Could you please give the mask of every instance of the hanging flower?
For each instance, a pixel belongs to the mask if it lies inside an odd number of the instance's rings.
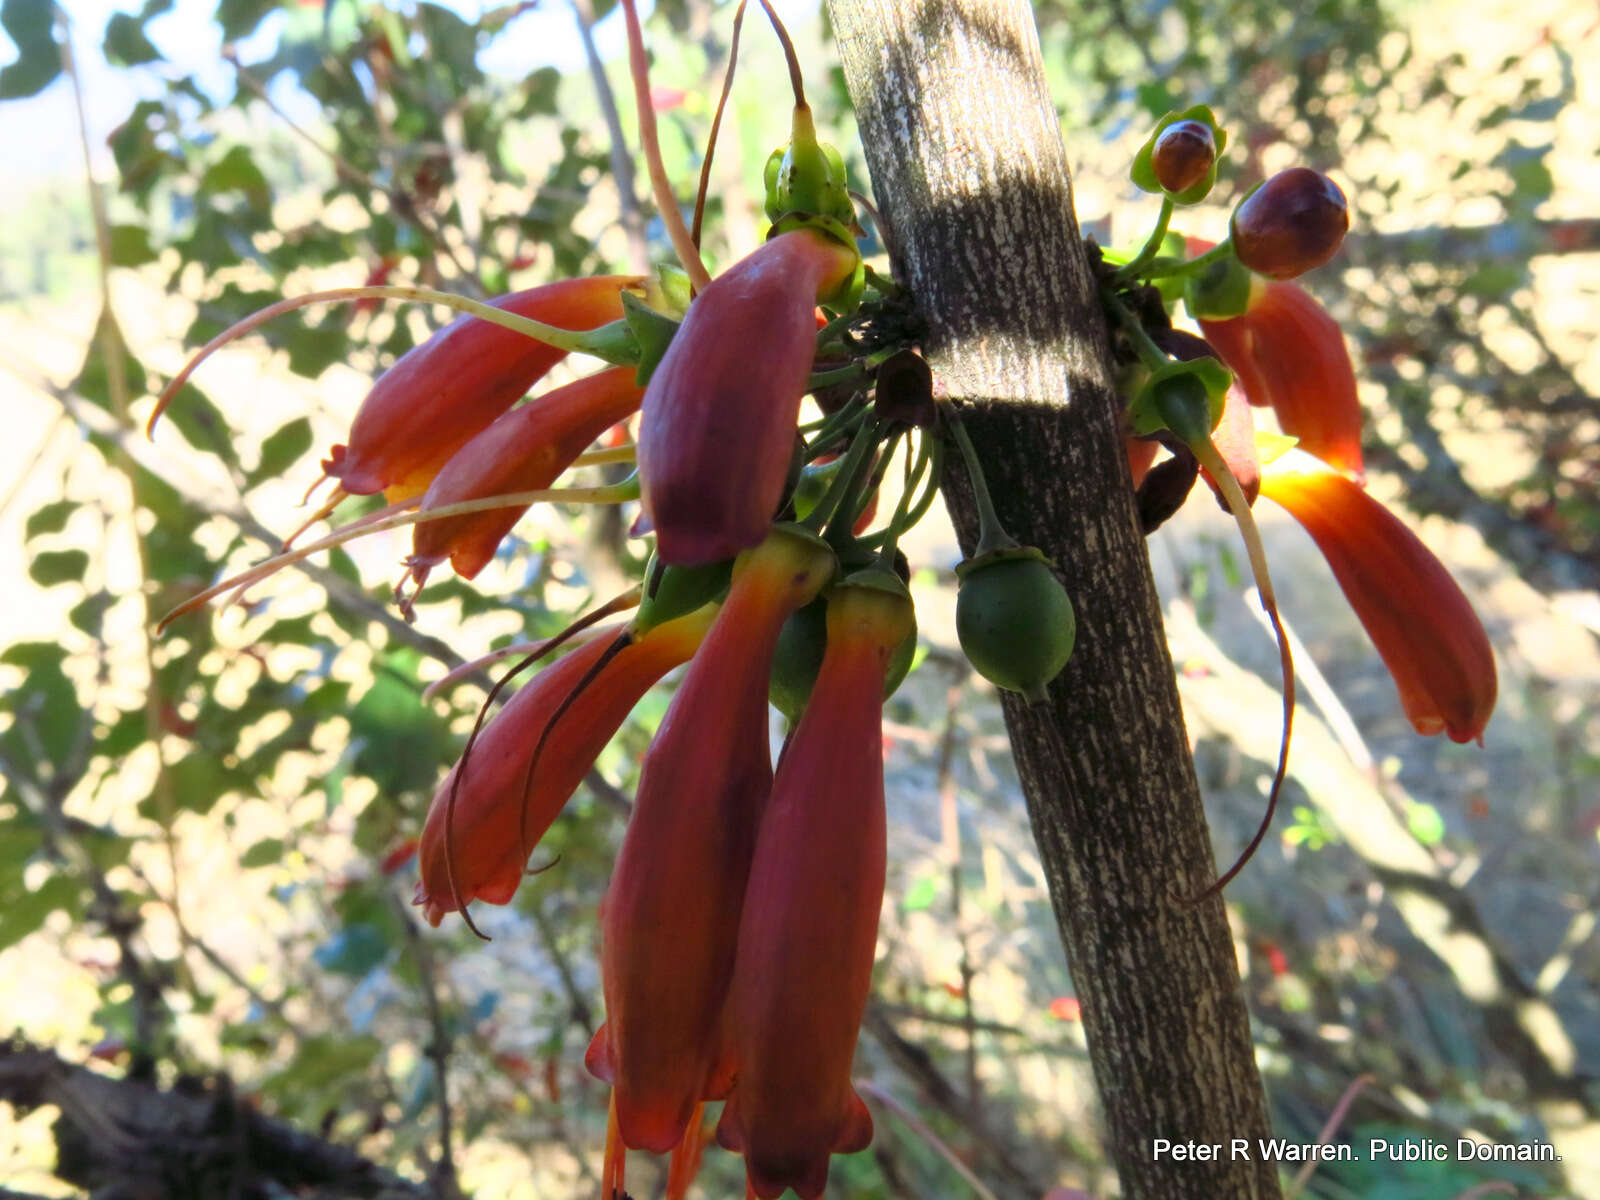
[[[915,629],[910,602],[902,593],[846,584],[836,588],[827,601],[827,650],[810,700],[780,763],[755,852],[744,909],[728,1020],[736,1070],[736,1080],[717,1132],[721,1145],[745,1153],[750,1187],[761,1200],[772,1200],[790,1187],[807,1200],[823,1195],[830,1154],[863,1150],[872,1137],[872,1119],[850,1083],[850,1069],[869,990],[885,877],[885,819],[881,714],[886,675],[895,652]]]
[[[446,460],[508,408],[564,356],[565,352],[479,318],[461,317],[403,355],[377,382],[356,413],[347,444],[335,445],[322,465],[326,476],[337,479],[342,492],[361,496],[382,491],[391,502],[421,494]],[[589,330],[622,318],[621,292],[640,283],[636,277],[601,276],[561,281],[494,300],[495,307],[565,329]]]
[[[773,531],[760,546],[739,556],[728,597],[674,697],[643,762],[637,797],[603,907],[601,967],[608,1018],[587,1053],[590,1072],[612,1083],[621,1140],[629,1147],[665,1153],[678,1144],[697,1101],[718,1096],[728,1083],[721,1024],[756,831],[772,780],[767,727],[767,693],[775,643],[784,621],[823,587],[833,570],[833,552],[806,534]]]
[[[1267,280],[1253,276],[1246,312],[1227,320],[1212,320],[1196,314],[1206,340],[1236,376],[1238,385],[1252,405],[1273,407],[1284,433],[1297,438],[1304,450],[1360,480],[1364,470],[1360,445],[1361,415],[1353,368],[1339,327],[1317,301],[1296,283]]]
[[[645,526],[654,528],[662,561],[689,564],[726,559],[762,541],[780,501],[793,452],[799,409],[813,361],[816,338],[815,304],[853,274],[860,257],[854,249],[813,230],[799,230],[773,238],[718,277],[697,297],[651,379],[644,397],[638,453]]]
[[[637,410],[642,395],[632,368],[613,368],[560,387],[502,415],[453,454],[434,478],[421,502],[422,511],[470,500],[549,487],[598,436]],[[489,562],[503,538],[521,517],[527,506],[500,508],[424,522],[414,527],[413,553],[405,562],[419,588],[432,568],[447,557],[458,574],[471,580]]]
[[[714,609],[710,606],[630,638],[609,657],[574,699],[573,691],[614,648],[617,638],[601,635],[558,660],[517,691],[474,742],[464,776],[459,762],[437,789],[428,813],[421,849],[421,873],[415,900],[431,924],[438,925],[444,914],[477,899],[496,904],[509,903],[524,875],[527,857],[644,692],[670,670],[688,660],[706,634]],[[543,737],[544,743],[536,772],[529,778],[530,758]],[[571,702],[547,737],[547,727],[569,697]]]
[[[1455,742],[1480,741],[1497,696],[1496,667],[1486,631],[1464,594],[1441,563],[1405,525],[1355,483],[1307,453],[1294,449],[1264,468],[1261,493],[1286,508],[1314,539],[1395,680],[1404,710],[1417,731],[1425,736],[1445,732]]]

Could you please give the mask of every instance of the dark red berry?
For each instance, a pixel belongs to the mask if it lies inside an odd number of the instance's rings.
[[[1255,191],[1236,209],[1230,225],[1235,256],[1250,270],[1273,279],[1291,279],[1328,261],[1338,249],[1348,228],[1348,210],[1345,195],[1331,179],[1309,168],[1297,167],[1278,173]]]
[[[1156,140],[1151,153],[1151,166],[1161,187],[1169,193],[1182,193],[1201,182],[1211,169],[1216,159],[1216,144],[1212,129],[1202,121],[1181,119],[1163,130]]]

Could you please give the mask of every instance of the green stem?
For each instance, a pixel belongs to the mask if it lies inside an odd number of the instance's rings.
[[[1231,238],[1224,240],[1209,250],[1192,259],[1177,264],[1171,268],[1162,270],[1158,274],[1163,277],[1183,277],[1197,273],[1215,262],[1232,254]]]
[[[1100,293],[1103,304],[1116,316],[1129,336],[1143,366],[1152,370],[1165,366],[1170,357],[1156,345],[1142,323],[1113,290],[1102,286]]]
[[[827,451],[843,434],[857,426],[866,415],[868,406],[864,402],[848,404],[836,413],[820,421],[811,435],[805,457],[808,463]]]
[[[853,536],[855,526],[868,504],[871,496],[880,486],[899,444],[902,434],[896,432],[886,443],[883,453],[878,456],[876,466],[864,480],[860,480],[840,505],[828,527],[826,536],[831,540],[845,541]],[[857,474],[867,470],[871,464],[869,460],[863,463]]]
[[[880,427],[878,421],[869,421],[864,423],[856,435],[845,457],[843,466],[833,480],[823,498],[800,525],[813,532],[820,532],[839,507],[851,488],[853,478],[871,450],[877,443]]]
[[[150,433],[169,403],[193,373],[216,350],[281,314],[314,304],[334,303],[371,298],[385,298],[438,304],[503,327],[560,350],[590,354],[617,365],[637,365],[638,348],[624,320],[587,331],[561,329],[476,300],[430,288],[401,285],[386,285],[334,289],[289,298],[263,308],[217,335],[195,354],[163,391],[146,428]]]
[[[1156,224],[1141,250],[1133,259],[1118,270],[1114,278],[1119,283],[1125,283],[1134,279],[1155,259],[1164,240],[1175,208],[1174,200],[1169,196],[1164,196]]]
[[[854,362],[846,366],[828,371],[812,373],[807,382],[807,390],[811,391],[864,377],[867,370],[862,362]]]
[[[947,405],[944,410],[947,425],[964,460],[971,482],[979,518],[979,534],[978,543],[971,557],[975,558],[992,549],[1015,547],[1018,543],[1005,530],[995,509],[975,450],[955,408]]]
[[[907,456],[908,468],[901,497],[896,509],[883,533],[880,555],[886,566],[891,566],[899,537],[917,523],[909,520],[913,496],[933,459],[934,447],[940,440],[923,432],[915,461],[912,461],[908,443]]]

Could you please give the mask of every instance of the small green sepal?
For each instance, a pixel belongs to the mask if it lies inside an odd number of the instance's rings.
[[[1128,408],[1129,430],[1135,436],[1147,436],[1169,428],[1188,444],[1196,434],[1203,439],[1220,423],[1226,394],[1233,378],[1228,368],[1215,358],[1203,357],[1187,361],[1174,360],[1152,372]],[[1194,380],[1193,385],[1177,382],[1185,379]],[[1175,414],[1183,427],[1172,422]]]
[[[636,385],[643,387],[647,384],[671,343],[679,327],[679,321],[652,307],[647,301],[623,290],[621,298],[624,315],[623,320],[634,341],[637,357]]]
[[[692,612],[724,595],[730,584],[733,560],[699,565],[668,565],[652,554],[644,575],[643,594],[631,627],[636,636],[667,622]]]
[[[1218,165],[1223,155],[1227,142],[1226,132],[1219,126],[1212,110],[1207,105],[1196,105],[1182,111],[1169,112],[1158,121],[1152,132],[1135,156],[1130,172],[1131,181],[1143,191],[1170,197],[1175,204],[1186,205],[1197,203],[1208,195],[1215,183]],[[1198,121],[1209,127],[1215,142],[1215,157],[1209,170],[1200,181],[1179,193],[1168,192],[1157,179],[1152,157],[1157,140],[1168,126],[1186,120]]]
[[[1196,274],[1185,279],[1183,296],[1190,316],[1197,320],[1227,320],[1241,315],[1249,309],[1257,277],[1234,256],[1230,254],[1215,261]]]

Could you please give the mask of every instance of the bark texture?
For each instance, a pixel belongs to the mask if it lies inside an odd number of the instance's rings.
[[[1073,658],[1040,707],[1007,696],[1006,716],[1034,830],[1083,1012],[1106,1124],[1106,1142],[1127,1196],[1160,1200],[1277,1197],[1276,1168],[1229,1154],[1230,1139],[1266,1137],[1270,1130],[1228,926],[1221,902],[1185,903],[1213,879],[1215,867],[1143,539],[1138,532],[1109,373],[1104,330],[1072,209],[1070,180],[1055,110],[1048,97],[1031,9],[1021,0],[830,0],[830,9],[897,272],[929,319],[928,359],[964,416],[1004,523],[1018,540],[1038,545],[1054,560],[1078,610],[1078,643]],[[964,547],[971,550],[978,522],[960,462],[951,466],[951,507]],[[1220,1145],[1216,1162],[1179,1161],[1153,1153],[1155,1139]]]

